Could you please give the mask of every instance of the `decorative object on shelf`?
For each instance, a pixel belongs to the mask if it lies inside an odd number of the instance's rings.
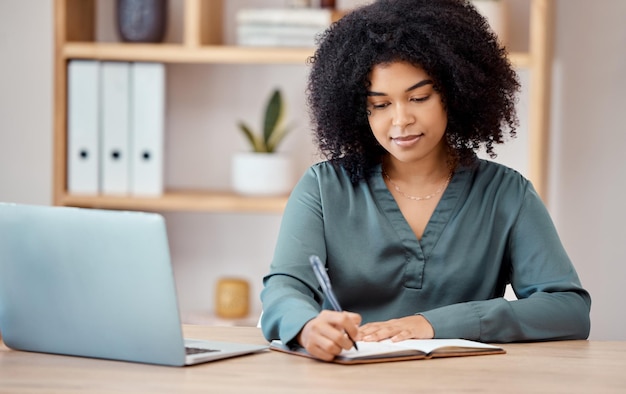
[[[335,9],[336,5],[336,1],[334,0],[312,0],[308,1],[309,5],[308,6],[312,8],[324,8]],[[357,5],[352,5],[355,6],[359,6]]]
[[[233,160],[233,189],[238,193],[243,195],[263,197],[264,196],[278,196],[288,194],[293,186],[293,177],[294,172],[292,159],[284,154],[274,154],[250,152],[239,152],[234,155]]]
[[[265,114],[263,124],[263,134],[255,134],[248,125],[241,121],[238,125],[240,129],[244,134],[254,152],[263,153],[275,153],[277,148],[289,131],[289,127],[284,125],[285,108],[280,89],[275,89],[270,97],[265,109]]]
[[[322,9],[323,8],[335,9],[336,3],[336,1],[334,0],[319,0],[319,5]]]
[[[216,288],[215,301],[215,311],[217,316],[223,318],[245,318],[249,313],[249,285],[246,280],[238,278],[219,278]]]
[[[255,133],[243,122],[239,122],[238,126],[250,144],[253,152],[244,152],[236,153],[233,158],[232,178],[234,190],[240,194],[262,196],[283,195],[289,193],[293,185],[294,173],[291,158],[284,154],[276,152],[277,147],[288,133],[290,127],[283,125],[284,115],[284,105],[280,90],[276,89],[272,94],[266,106],[262,133]]]
[[[117,26],[118,32],[123,41],[130,42],[157,43],[163,40],[167,25],[167,0],[117,0],[116,14],[117,18]]]
[[[508,18],[506,2],[502,0],[472,0],[472,3],[476,8],[487,20],[492,29],[498,37],[501,44],[506,45],[508,38]]]

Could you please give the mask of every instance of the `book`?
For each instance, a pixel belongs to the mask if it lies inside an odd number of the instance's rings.
[[[343,350],[332,362],[340,364],[357,364],[426,359],[436,358],[502,354],[507,353],[504,349],[498,346],[462,339],[427,339],[425,340],[407,340],[396,342],[388,340],[377,342],[369,342],[357,341],[358,349]],[[295,355],[313,358],[303,347],[288,347],[278,340],[273,340],[270,344],[270,349]]]
[[[333,22],[340,18],[343,14],[326,9],[300,8],[267,8],[253,9],[247,8],[238,10],[236,17],[236,21],[238,25],[246,24],[259,25],[257,24],[280,25],[311,26],[324,28],[329,26]]]
[[[323,32],[334,22],[343,16],[345,12],[326,9],[302,8],[261,8],[255,9],[247,8],[238,10],[236,17],[237,29],[237,44],[243,46],[312,47],[316,46],[316,37]]]
[[[282,46],[305,47],[311,47],[315,46],[315,38],[324,31],[324,28],[313,26],[272,25],[246,25],[237,26],[237,44],[244,46]]]

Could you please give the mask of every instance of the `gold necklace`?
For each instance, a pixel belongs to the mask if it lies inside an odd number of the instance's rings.
[[[443,184],[434,192],[428,195],[424,196],[415,196],[407,194],[400,189],[398,185],[395,182],[394,183],[383,167],[382,172],[383,175],[400,195],[410,200],[417,201],[427,200],[432,198],[441,192],[448,185],[450,181],[452,176],[452,172],[447,176]]]

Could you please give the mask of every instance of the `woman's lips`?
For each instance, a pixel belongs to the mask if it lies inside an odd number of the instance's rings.
[[[423,135],[424,134],[420,134],[418,135],[410,135],[406,136],[394,137],[392,139],[393,143],[401,147],[407,147],[412,145],[416,143],[420,140]]]

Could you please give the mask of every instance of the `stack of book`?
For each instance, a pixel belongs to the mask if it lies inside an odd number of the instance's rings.
[[[342,15],[338,12],[330,9],[310,8],[263,8],[261,9],[240,9],[237,13],[236,19],[237,25],[237,44],[244,46],[268,46],[291,47],[314,47],[316,43],[316,37],[326,29]]]

